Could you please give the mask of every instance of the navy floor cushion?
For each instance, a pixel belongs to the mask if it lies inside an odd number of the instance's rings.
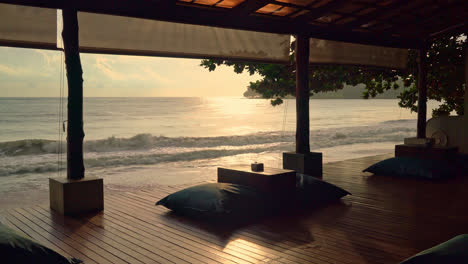
[[[455,237],[445,242],[423,251],[412,257],[400,263],[402,264],[455,264],[468,263],[468,234],[464,234]]]
[[[351,193],[337,186],[327,182],[311,176],[303,174],[297,173],[297,177],[296,200],[300,205],[321,205],[327,202],[338,200],[347,195]]]
[[[298,175],[298,184],[294,193],[286,196],[263,192],[248,186],[226,183],[209,183],[187,188],[169,195],[157,202],[156,205],[162,205],[172,210],[176,213],[192,217],[216,220],[220,218],[228,219],[250,218],[268,214],[276,214],[281,212],[285,209],[295,207],[304,207],[310,205],[319,205],[333,200],[337,200],[350,193],[334,185],[310,176],[304,175]]]
[[[0,262],[7,264],[32,263],[43,264],[68,264],[83,263],[79,260],[75,259],[70,260],[51,249],[42,245],[39,243],[23,235],[0,223]]]
[[[413,178],[438,179],[446,178],[454,176],[455,173],[454,166],[446,162],[415,158],[411,157],[395,157],[381,161],[363,170],[363,172],[370,172],[378,175],[389,176],[393,176]]]
[[[267,203],[265,194],[250,187],[236,184],[224,183],[209,183],[187,188],[169,195],[157,202],[156,205],[162,205],[180,214],[192,217],[203,218],[210,218],[214,220],[221,218],[234,218],[238,217],[255,216],[267,209],[263,206]]]

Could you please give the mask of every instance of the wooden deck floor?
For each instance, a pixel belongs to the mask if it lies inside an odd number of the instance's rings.
[[[64,217],[54,213],[46,206],[12,209],[0,213],[0,221],[20,231],[65,255],[77,257],[88,263],[397,263],[419,251],[462,233],[468,233],[468,181],[467,177],[441,182],[435,182],[372,176],[360,170],[377,161],[384,159],[389,155],[370,157],[325,164],[324,169],[324,179],[349,191],[354,195],[344,198],[341,202],[313,211],[306,215],[268,219],[257,224],[232,230],[228,230],[190,221],[174,215],[165,208],[153,206],[155,202],[166,195],[184,187],[160,186],[154,190],[106,196],[104,212],[81,218]]]

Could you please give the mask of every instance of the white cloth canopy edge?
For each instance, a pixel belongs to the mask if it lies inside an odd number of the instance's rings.
[[[380,67],[396,69],[402,69],[406,68],[408,55],[408,49],[395,48],[358,44],[310,38],[310,49],[309,62],[315,64],[337,64],[360,65]]]
[[[39,48],[56,49],[57,31],[57,15],[55,9],[42,8],[7,4],[0,3],[0,45],[9,46],[24,47]]]

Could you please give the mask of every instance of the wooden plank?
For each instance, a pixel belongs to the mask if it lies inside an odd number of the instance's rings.
[[[185,234],[187,238],[194,240],[199,243],[203,243],[222,250],[227,253],[237,256],[251,262],[257,262],[262,259],[265,259],[266,256],[259,255],[254,252],[248,250],[243,248],[237,247],[231,243],[229,248],[224,247],[227,246],[215,236],[202,231],[196,230],[191,229],[186,226],[180,225],[176,223],[169,223],[165,221],[158,219],[158,221],[154,221],[156,226],[159,228],[163,228],[178,235],[182,235]],[[128,213],[128,211],[123,210],[123,211]],[[138,204],[134,206],[139,206]]]
[[[264,257],[260,260],[264,260],[265,258],[276,258],[279,256],[272,255],[272,253],[267,253],[267,251],[259,249],[259,247],[260,246],[256,245],[253,247],[243,244],[237,246],[247,249],[252,252],[258,254],[264,255],[265,257]],[[282,261],[288,261],[285,263],[304,263],[305,259],[300,259],[293,258],[295,259],[290,261],[284,260]],[[233,242],[237,242],[232,240],[228,243],[231,247]],[[275,252],[273,253],[278,253],[281,254],[280,252]]]
[[[0,211],[0,223],[7,226],[20,234],[30,238],[33,239],[30,235],[26,233],[17,226],[17,224],[14,224],[14,222],[6,217],[6,211],[2,211],[1,213]]]
[[[267,258],[272,258],[276,257],[276,256],[258,249],[258,247],[248,247],[244,245],[237,245],[240,247],[249,251],[249,255],[254,257],[258,259],[259,260],[263,260]],[[234,242],[236,241],[228,241],[229,246],[232,247]],[[120,200],[118,204],[125,203],[125,201],[124,200]],[[185,226],[187,229],[194,228],[187,225]],[[125,213],[126,211],[124,210],[120,213]],[[149,209],[145,208],[145,211]],[[149,217],[143,217],[146,219]],[[154,209],[156,208],[152,208],[150,209]],[[226,246],[225,244],[222,246]],[[206,235],[206,234],[207,233],[203,234]]]
[[[237,16],[246,16],[252,13],[273,1],[271,0],[247,0],[232,8],[232,9],[230,16],[236,16],[238,20],[240,18]]]
[[[94,234],[91,232],[86,232],[82,226],[76,222],[69,221],[65,221],[64,216],[59,219],[50,217],[50,215],[46,215],[41,213],[37,208],[33,208],[23,213],[29,214],[36,221],[41,221],[54,228],[54,229],[64,233],[71,234],[74,239],[78,241],[82,241],[83,243],[88,244],[92,247],[99,250],[101,256],[105,256],[110,259],[115,263],[143,263],[138,260],[130,255],[125,254],[120,248],[116,248],[114,244],[108,243],[108,240],[102,239],[101,235]]]
[[[286,250],[290,248],[291,244],[285,244],[279,243],[276,241],[275,241],[275,245],[282,245],[285,247],[279,250],[283,251],[286,249]],[[260,234],[262,235],[257,236],[253,235],[254,236],[253,238],[259,239],[261,240],[265,237],[265,233]],[[298,246],[297,242],[295,243],[294,243],[291,245],[296,247]],[[266,243],[270,243],[271,241],[266,240]],[[271,240],[277,240],[278,239],[271,238]],[[252,231],[250,228],[248,231]],[[250,235],[248,236],[252,236],[252,234],[248,234]],[[241,238],[246,238],[244,237],[238,237]],[[275,235],[273,234],[269,233],[271,234],[269,235]],[[302,252],[300,253],[304,254],[304,252]]]
[[[136,262],[130,261],[132,263],[136,263],[140,262],[145,263],[162,263],[158,262],[159,258],[153,258],[147,256],[146,252],[141,253],[141,248],[120,237],[115,235],[110,232],[107,232],[101,228],[85,221],[78,221],[74,219],[69,219],[69,218],[65,220],[63,216],[50,211],[48,208],[36,207],[35,210],[39,213],[46,217],[49,217],[55,221],[63,225],[70,225],[71,222],[75,223],[82,230],[88,233],[97,237],[104,242],[114,247],[127,255],[131,256],[137,260]]]
[[[351,29],[358,27],[358,29],[361,25],[369,23],[376,19],[382,15],[390,11],[399,10],[404,9],[408,3],[408,1],[404,0],[395,0],[395,1],[388,5],[384,6],[379,6],[377,9],[370,13],[365,15],[361,16],[357,19],[345,24],[345,27],[347,27]]]
[[[168,194],[193,185],[189,184],[174,186],[156,186],[154,190],[142,190],[106,196],[106,211],[94,215],[70,218],[56,214],[44,205],[26,209],[17,209],[0,212],[0,221],[65,255],[80,258],[87,263],[220,263],[240,264],[261,263],[343,263],[347,264],[362,263],[397,263],[407,257],[461,233],[468,233],[468,205],[463,202],[468,179],[460,178],[436,182],[375,176],[360,171],[376,161],[392,156],[385,155],[324,164],[324,179],[354,193],[339,202],[298,215],[293,214],[266,218],[253,224],[231,229],[191,220],[173,214],[166,208],[153,204]]]
[[[332,12],[333,10],[338,8],[342,6],[342,5],[348,1],[345,0],[333,0],[317,8],[313,8],[311,11],[309,8],[310,12],[304,14],[296,17],[294,19],[307,22],[310,22],[322,16]],[[314,2],[309,6],[314,5],[318,3]]]
[[[246,241],[242,242],[246,245],[253,245],[253,247],[258,247],[260,245],[266,245],[266,250],[267,252],[269,248],[268,247],[272,245],[267,245],[266,243],[258,242],[254,243],[256,244],[251,244]],[[307,256],[308,255],[313,257],[317,257],[312,253],[313,254],[304,254],[304,252],[301,252],[299,253]],[[286,247],[293,246],[300,247],[300,245],[292,243]],[[237,236],[233,236],[233,238],[236,238],[245,239],[247,238],[245,237]],[[288,249],[289,248],[282,248],[278,251],[280,252]],[[342,260],[344,264],[346,261]],[[248,238],[247,239],[248,240],[252,240]],[[346,255],[345,253],[344,255]]]
[[[113,207],[116,205],[110,205],[112,211],[114,216],[118,216],[119,219],[127,219],[131,222],[138,222],[143,226],[150,225],[146,228],[155,229],[160,233],[156,235],[162,235],[168,239],[180,241],[177,243],[187,243],[204,251],[213,253],[238,263],[256,262],[260,259],[264,259],[261,257],[255,258],[248,256],[243,256],[240,251],[231,251],[226,254],[218,251],[225,249],[223,243],[218,243],[214,240],[207,239],[205,240],[190,233],[185,231],[180,231],[174,228],[164,225],[163,222],[158,219],[154,219],[154,214],[151,218],[151,214],[143,215],[143,213],[140,209],[137,215],[134,209],[135,214],[129,214],[125,207],[120,206],[125,201],[116,201],[120,205]]]
[[[97,263],[97,262],[72,246],[62,240],[59,239],[52,234],[46,232],[42,229],[40,227],[36,226],[28,220],[27,220],[21,215],[13,211],[8,211],[8,218],[18,226],[23,232],[27,234],[40,243],[54,250],[63,255],[68,256],[72,256],[80,259],[88,263]]]
[[[203,240],[199,239],[198,238],[199,244],[193,241],[198,239],[190,240],[175,233],[184,234],[181,232],[170,232],[166,229],[161,227],[162,225],[155,221],[145,222],[140,215],[136,214],[129,215],[117,210],[117,208],[112,208],[112,216],[109,221],[120,221],[127,224],[132,225],[143,231],[144,231],[153,236],[160,237],[164,239],[178,244],[179,246],[192,251],[196,254],[201,254],[204,256],[223,263],[254,263],[258,261],[257,259],[247,257],[248,261],[243,259],[237,254],[228,254],[224,252],[222,247],[208,247]],[[151,219],[151,217],[146,217],[146,219]]]
[[[102,214],[98,217],[91,217],[88,221],[102,228],[107,231],[111,232],[118,235],[135,244],[161,257],[161,263],[193,263],[194,259],[188,256],[183,255],[177,252],[176,246],[169,247],[160,244],[155,241],[142,236],[128,229],[121,225],[115,224],[107,220],[105,214]]]
[[[328,237],[330,234],[327,230],[326,232]],[[262,233],[262,237],[263,236],[266,234]],[[285,247],[288,248],[287,244]],[[249,231],[251,231],[250,229]],[[314,233],[314,235],[315,235],[315,234]]]
[[[119,242],[124,245],[130,249],[135,251],[151,259],[151,263],[175,263],[174,261],[170,261],[168,258],[164,258],[161,256],[165,256],[164,252],[154,250],[158,248],[152,247],[142,243],[139,240],[127,235],[123,232],[120,232],[120,230],[111,228],[104,225],[105,221],[98,217],[94,217],[96,218],[92,218],[92,221],[88,219],[83,220],[86,225],[93,229],[98,230],[105,233],[106,236]],[[44,207],[40,208],[47,212],[51,213],[49,208]]]
[[[22,215],[29,220],[42,228],[46,230],[50,233],[54,233],[63,240],[69,241],[79,247],[86,251],[95,253],[91,254],[95,256],[98,255],[101,257],[99,261],[101,263],[120,263],[127,262],[118,258],[104,249],[100,243],[95,243],[93,239],[81,235],[73,230],[65,228],[59,225],[52,223],[49,218],[38,217],[34,214],[30,214],[32,210],[16,209],[15,211]]]
[[[111,264],[112,263],[118,263],[111,260],[111,259],[104,255],[102,250],[93,247],[87,244],[85,240],[79,239],[72,234],[74,233],[65,233],[48,226],[41,222],[37,222],[35,218],[32,217],[25,213],[23,209],[17,209],[9,213],[14,214],[17,216],[23,217],[25,223],[28,223],[37,227],[33,230],[41,230],[44,234],[48,234],[48,236],[52,236],[67,244],[73,248],[78,250],[94,260],[99,263]]]

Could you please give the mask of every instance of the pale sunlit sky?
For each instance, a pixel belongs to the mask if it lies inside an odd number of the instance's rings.
[[[178,97],[235,96],[242,96],[249,82],[257,80],[259,76],[251,76],[247,73],[237,74],[230,68],[222,66],[212,73],[199,66],[201,59],[188,59],[109,55],[81,54],[84,76],[84,97],[167,97],[174,96]],[[61,52],[56,51],[16,48],[0,47],[0,97],[58,97],[60,93]]]

